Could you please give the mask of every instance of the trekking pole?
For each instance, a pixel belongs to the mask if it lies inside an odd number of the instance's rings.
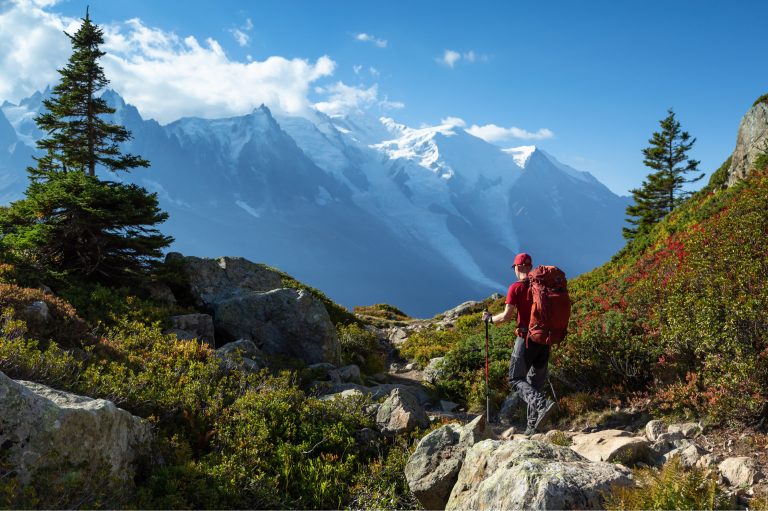
[[[561,409],[559,403],[559,401],[555,392],[553,385],[549,376],[549,374],[547,374],[547,379],[549,383],[552,393],[554,400],[557,405],[559,412]]]
[[[489,424],[491,422],[490,413],[490,399],[489,376],[489,320],[485,320],[485,332],[486,348],[485,367],[486,389],[486,419]]]

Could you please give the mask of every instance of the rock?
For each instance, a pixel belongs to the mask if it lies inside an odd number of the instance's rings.
[[[697,462],[695,466],[699,468],[707,468],[712,466],[717,465],[722,461],[722,457],[716,454],[712,453],[708,453],[701,456]]]
[[[333,364],[325,362],[319,362],[321,363],[310,364],[307,368],[311,373],[312,380],[329,381],[334,384],[338,384],[342,383],[342,379],[338,369]]]
[[[459,317],[479,311],[482,304],[481,302],[471,301],[467,301],[443,313],[442,314],[440,319],[437,324],[440,326],[445,326],[452,325]]]
[[[378,399],[389,396],[392,391],[396,389],[400,389],[408,392],[416,397],[419,403],[423,406],[431,403],[431,397],[423,388],[411,385],[399,384],[380,384],[369,387],[353,383],[342,383],[333,386],[326,390],[326,393],[337,393],[349,389],[356,389],[369,396],[373,399]]]
[[[646,436],[649,441],[653,442],[657,441],[662,434],[666,432],[666,425],[660,420],[651,420],[646,424],[645,431]]]
[[[46,302],[39,300],[33,302],[25,308],[23,315],[27,321],[35,321],[41,324],[48,323],[51,319],[49,308]]]
[[[398,327],[391,327],[387,332],[387,338],[393,346],[398,347],[404,343],[407,339],[409,335],[405,329]]]
[[[709,453],[708,451],[696,443],[691,442],[687,445],[679,447],[670,451],[663,456],[665,463],[670,461],[674,457],[678,457],[683,467],[690,469],[691,468],[697,465],[700,458],[704,455]]]
[[[513,439],[516,434],[518,434],[517,428],[513,426],[508,428],[500,435],[501,439],[505,440],[509,440]]]
[[[225,371],[230,372],[234,370],[240,370],[248,372],[257,372],[267,367],[267,362],[265,354],[260,350],[256,346],[252,341],[246,339],[242,339],[237,341],[226,344],[215,351],[214,355],[219,358]]]
[[[405,468],[405,475],[411,490],[425,509],[444,509],[460,470],[467,450],[475,443],[493,436],[492,432],[487,427],[484,416],[479,416],[464,426],[457,424],[448,424],[423,437],[410,457]]]
[[[623,430],[605,430],[593,433],[579,434],[572,437],[573,444],[571,449],[582,456],[592,461],[598,462],[602,461],[611,462],[617,461],[625,464],[637,461],[647,460],[649,456],[649,443],[644,437],[636,437]]]
[[[440,402],[441,409],[443,412],[450,413],[457,409],[459,405],[456,403],[450,401],[442,400]]]
[[[417,428],[426,428],[429,424],[429,420],[423,408],[416,397],[409,392],[399,389],[394,389],[386,400],[381,404],[376,417],[376,422],[382,432],[386,434],[397,434],[407,432]]]
[[[167,284],[160,282],[152,282],[144,286],[152,299],[172,305],[177,304],[176,298],[171,289]]]
[[[183,268],[189,280],[190,291],[198,307],[210,308],[216,303],[244,293],[255,292],[265,292],[278,289],[283,287],[281,276],[275,271],[242,258],[234,257],[222,257],[215,259],[192,257],[184,257],[179,254],[171,258],[180,260],[183,264]],[[172,255],[168,254],[166,261]]]
[[[320,400],[325,401],[333,400],[338,399],[362,399],[366,395],[356,389],[349,389],[338,393],[324,395],[319,397]]]
[[[701,432],[701,427],[698,423],[692,422],[688,422],[690,423],[676,424],[669,425],[667,429],[667,433],[672,434],[679,433],[685,438],[693,438]]]
[[[608,493],[616,486],[628,486],[632,483],[631,472],[625,467],[602,462],[590,462],[569,448],[530,440],[506,441],[484,440],[474,445],[467,453],[445,509],[603,509],[603,496]]]
[[[12,380],[0,372],[0,439],[4,466],[17,474],[22,484],[28,483],[37,471],[53,470],[76,466],[86,467],[96,478],[103,466],[109,467],[110,476],[122,481],[131,480],[135,473],[135,463],[140,457],[148,452],[151,439],[151,427],[147,422],[117,407],[110,401],[90,398],[52,389],[36,383]]]
[[[214,320],[217,336],[221,333],[224,338],[253,340],[262,351],[269,355],[285,355],[307,363],[328,362],[338,366],[341,360],[340,346],[336,331],[322,302],[307,291],[292,289],[277,289],[263,293],[250,292],[215,302],[213,306]]]
[[[362,384],[360,369],[357,365],[352,364],[338,368],[338,373],[342,382],[350,382],[355,383]]]
[[[735,150],[732,156],[731,165],[728,172],[728,187],[743,179],[750,173],[757,156],[764,152],[768,139],[768,104],[760,101],[747,112],[740,123]]]
[[[425,369],[423,375],[423,381],[432,384],[436,384],[441,377],[443,372],[442,367],[444,357],[437,357],[430,359],[428,366]]]
[[[747,457],[730,457],[721,462],[717,467],[720,473],[730,486],[742,487],[743,486],[751,486],[764,477],[757,463],[753,458]]]
[[[214,327],[213,318],[207,314],[193,313],[195,314],[189,314],[173,316],[169,318],[171,329],[165,333],[175,333],[179,339],[197,339],[215,348]]]

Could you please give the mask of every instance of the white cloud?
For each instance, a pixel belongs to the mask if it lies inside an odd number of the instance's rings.
[[[252,21],[249,17],[248,19],[247,17],[246,22],[243,28],[247,31],[248,31],[252,30],[254,26]]]
[[[512,127],[506,128],[498,126],[494,124],[488,124],[481,127],[475,124],[466,130],[469,133],[488,142],[495,142],[513,139],[532,140],[540,140],[554,138],[554,133],[550,130],[546,128],[542,128],[535,132],[531,132],[517,127]]]
[[[477,57],[474,51],[470,50],[470,51],[463,54],[463,58],[468,62],[473,63],[476,61]]]
[[[359,33],[355,35],[355,39],[359,41],[365,42],[369,42],[380,48],[386,48],[388,44],[388,40],[380,39],[372,35],[365,33]]]
[[[451,68],[453,68],[456,62],[461,59],[461,54],[455,51],[446,49],[442,57],[437,59],[438,61]]]
[[[378,96],[378,85],[376,84],[368,88],[351,86],[345,84],[340,81],[328,87],[320,87],[315,89],[317,93],[328,95],[327,99],[313,105],[316,109],[328,115],[342,115],[366,110],[375,107],[385,110],[390,110],[401,109],[405,107],[404,103],[396,101],[390,101],[386,96],[380,100]]]
[[[376,78],[380,76],[380,71],[374,67],[372,66],[370,66],[368,71],[372,77]]]
[[[353,68],[354,73],[358,76],[361,72],[363,68],[363,66],[361,65],[354,65]]]
[[[457,117],[450,116],[441,120],[441,124],[446,125],[448,125],[458,127],[464,127],[466,126],[466,122],[462,119]]]
[[[184,37],[147,26],[136,18],[126,22],[112,25],[101,25],[105,33],[104,49],[107,53],[102,62],[111,86],[138,108],[144,117],[150,117],[164,123],[186,116],[218,117],[244,114],[263,103],[275,110],[298,115],[312,107],[306,95],[315,81],[333,74],[336,64],[329,56],[321,56],[313,62],[303,59],[273,56],[261,61],[240,62],[229,59],[216,39],[208,39],[201,44],[195,37]],[[50,5],[46,0],[37,0],[38,4],[25,0],[0,1],[0,99],[16,101],[59,80],[56,69],[63,67],[71,52],[70,42],[61,31],[75,32],[80,21],[48,13],[37,5]]]
[[[242,31],[238,29],[232,29],[231,32],[233,36],[238,43],[242,47],[247,46],[249,41],[249,35]]]

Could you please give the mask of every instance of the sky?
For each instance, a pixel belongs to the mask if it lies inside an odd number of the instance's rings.
[[[528,1],[425,1],[349,2],[222,0],[216,2],[155,0],[0,0],[0,100],[15,102],[54,82],[71,49],[63,30],[74,32],[88,4],[92,20],[105,30],[104,67],[112,86],[145,116],[166,124],[183,116],[222,117],[244,114],[263,103],[277,112],[300,115],[313,108],[335,115],[361,109],[415,127],[451,122],[503,148],[535,144],[565,163],[589,172],[616,193],[624,195],[640,185],[650,170],[643,166],[641,151],[671,107],[685,130],[698,140],[690,153],[707,175],[716,170],[734,149],[739,121],[757,98],[768,91],[768,40],[765,36],[768,2],[760,0]]]

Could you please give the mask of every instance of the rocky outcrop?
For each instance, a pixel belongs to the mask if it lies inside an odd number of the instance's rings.
[[[425,509],[444,509],[459,473],[466,453],[476,442],[493,437],[493,433],[487,428],[484,416],[480,416],[464,426],[457,424],[448,424],[430,433],[421,439],[416,449],[409,459],[405,469],[405,475],[411,490]]]
[[[215,346],[215,340],[213,318],[207,314],[194,313],[189,314],[173,316],[169,318],[171,328],[164,333],[173,333],[180,339],[196,339],[211,346]]]
[[[238,257],[223,257],[212,259],[186,256],[176,253],[170,253],[166,258],[182,262],[184,271],[187,276],[191,293],[195,301],[196,306],[203,308],[211,308],[214,304],[226,299],[248,292],[265,292],[283,287],[281,276],[276,272],[266,267]]]
[[[398,434],[429,426],[429,419],[424,409],[414,395],[407,391],[396,387],[381,405],[378,410],[376,418],[376,422],[382,433],[389,434]]]
[[[628,468],[603,462],[591,462],[568,448],[530,440],[508,441],[484,440],[474,445],[467,454],[445,509],[603,509],[603,497],[615,486],[627,486],[632,484],[631,473]]]
[[[123,481],[131,480],[135,471],[135,462],[148,450],[151,439],[151,430],[148,423],[124,410],[118,408],[110,401],[88,398],[53,389],[36,383],[12,380],[0,372],[0,442],[2,446],[3,462],[25,485],[39,470],[73,467],[84,467],[95,476],[105,467],[109,468],[110,476]]]
[[[572,449],[577,453],[592,461],[619,462],[626,464],[649,460],[649,442],[644,438],[635,436],[628,432],[621,430],[606,430],[593,433],[579,434],[572,437]]]
[[[430,360],[428,365],[425,369],[423,375],[423,380],[428,383],[435,384],[442,377],[443,371],[442,367],[444,359],[444,357],[436,357],[431,359]]]
[[[731,486],[742,487],[752,485],[765,477],[761,472],[759,467],[754,459],[747,457],[731,457],[722,461],[718,466],[718,470],[723,477]]]
[[[730,167],[728,173],[728,187],[743,179],[749,174],[758,155],[768,150],[768,100],[758,101],[746,114],[741,121],[738,133],[736,147],[733,153]]]
[[[174,253],[167,256],[182,266],[189,283],[189,293],[197,306],[212,314],[216,338],[220,345],[236,339],[251,340],[265,355],[280,355],[300,360],[308,364],[324,362],[340,365],[341,357],[339,341],[333,324],[323,303],[310,292],[301,289],[283,288],[281,275],[275,271],[242,258],[223,257],[216,259],[186,257]]]
[[[217,301],[213,305],[214,326],[224,339],[251,339],[267,355],[284,355],[301,360],[309,364],[321,362],[329,362],[339,366],[341,359],[340,345],[335,329],[323,304],[310,293],[304,290],[288,289],[276,289],[262,293],[250,292]]]

